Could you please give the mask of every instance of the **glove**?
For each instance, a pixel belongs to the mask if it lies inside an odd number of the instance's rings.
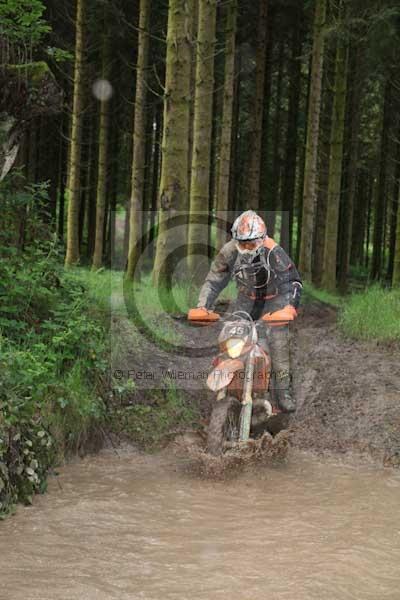
[[[216,321],[220,319],[220,315],[212,311],[211,311],[204,307],[194,308],[189,310],[187,317],[189,321]]]
[[[296,309],[299,307],[302,290],[302,284],[299,282],[294,282],[293,284],[291,296],[288,303]]]

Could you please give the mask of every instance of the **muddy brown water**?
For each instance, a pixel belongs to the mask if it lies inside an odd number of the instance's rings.
[[[119,452],[104,451],[99,455],[63,467],[57,481],[52,479],[48,494],[35,498],[34,507],[19,507],[15,516],[0,524],[0,600],[196,600],[327,599],[398,600],[400,595],[400,474],[393,471],[314,458],[306,454],[291,454],[285,464],[257,467],[229,481],[203,481],[190,476],[181,467],[180,460],[170,455],[147,456],[131,451]]]

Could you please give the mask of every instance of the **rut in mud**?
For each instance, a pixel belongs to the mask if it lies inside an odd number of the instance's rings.
[[[378,462],[393,466],[400,466],[400,345],[381,345],[348,340],[338,333],[335,311],[323,305],[312,304],[305,306],[298,319],[294,339],[295,368],[294,372],[298,402],[298,409],[293,426],[292,442],[300,448],[322,451],[365,453]]]
[[[301,307],[292,332],[292,370],[298,409],[290,424],[290,444],[298,448],[323,452],[345,453],[350,451],[366,455],[385,465],[400,466],[400,348],[353,341],[344,338],[337,330],[335,309],[325,304],[314,302]],[[139,353],[130,340],[131,322],[113,317],[113,333],[120,341],[119,353],[112,366],[138,380],[137,390],[130,401],[151,403],[151,390],[172,381],[176,387],[184,391],[187,401],[199,407],[205,424],[209,418],[213,395],[207,391],[205,380],[210,368],[212,358],[217,352],[216,342],[220,325],[199,328],[189,327],[183,318],[173,319],[165,317],[180,336],[181,341],[177,348],[162,349],[155,339],[150,339],[146,332],[141,332]]]

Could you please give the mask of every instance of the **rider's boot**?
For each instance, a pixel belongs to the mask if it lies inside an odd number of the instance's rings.
[[[291,413],[296,410],[296,405],[293,394],[290,367],[289,336],[289,330],[288,326],[271,328],[270,341],[272,364],[272,376],[271,381],[275,397],[282,412]]]
[[[289,371],[282,371],[275,373],[275,386],[274,386],[277,399],[280,408],[282,412],[289,413],[295,412],[296,408],[296,404],[293,396],[293,392],[292,388],[291,379]]]

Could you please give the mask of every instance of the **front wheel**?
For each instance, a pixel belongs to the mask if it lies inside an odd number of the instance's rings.
[[[223,400],[217,401],[213,408],[208,429],[207,444],[207,448],[208,452],[214,455],[218,455],[222,453],[224,442],[229,441],[237,441],[239,434],[239,423],[242,404],[235,397],[228,397]]]

